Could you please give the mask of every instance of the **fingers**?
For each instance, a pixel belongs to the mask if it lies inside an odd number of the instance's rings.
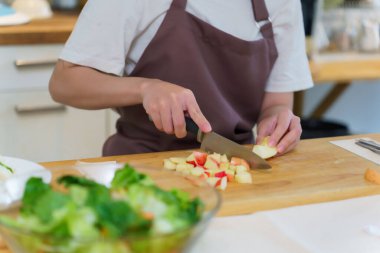
[[[283,112],[279,114],[278,115],[278,116],[275,129],[271,135],[270,136],[269,145],[272,146],[278,146],[278,144],[280,140],[285,134],[288,130],[290,126],[291,121],[293,114],[290,112]]]
[[[174,133],[177,138],[182,138],[186,136],[186,132],[184,116],[184,111],[183,111],[181,106],[174,106],[172,109],[172,113],[171,118],[172,116],[172,121],[174,129]]]
[[[197,103],[194,96],[190,97],[189,97],[187,101],[186,110],[189,114],[190,116],[193,120],[198,126],[201,131],[206,133],[211,131],[212,130],[211,126],[209,122],[205,117],[201,111],[198,104]]]
[[[211,127],[209,123],[202,113],[196,101],[194,94],[189,90],[179,86],[163,82],[160,82],[151,89],[144,92],[143,105],[147,113],[151,118],[157,129],[168,134],[175,134],[177,138],[182,138],[186,136],[186,126],[184,116],[184,112],[187,112],[189,115],[203,132],[207,132],[211,131]]]
[[[302,130],[299,117],[293,116],[289,126],[289,130],[286,134],[281,140],[277,146],[277,149],[280,154],[283,154],[293,149],[297,145],[300,140],[300,135],[301,137]]]
[[[273,132],[275,130],[277,119],[277,117],[271,117],[263,120],[258,124],[257,133],[256,144],[261,143],[266,136],[270,136]]]

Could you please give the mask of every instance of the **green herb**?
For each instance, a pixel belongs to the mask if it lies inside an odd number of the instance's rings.
[[[14,170],[10,167],[0,161],[0,166],[3,167],[12,173],[14,173]]]

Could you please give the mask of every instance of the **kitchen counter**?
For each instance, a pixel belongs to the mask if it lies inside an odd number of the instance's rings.
[[[33,44],[65,43],[69,36],[74,26],[77,19],[78,13],[64,12],[60,13],[55,12],[52,18],[45,19],[41,19],[33,20],[28,24],[13,26],[6,26],[0,27],[0,45],[10,45]]]

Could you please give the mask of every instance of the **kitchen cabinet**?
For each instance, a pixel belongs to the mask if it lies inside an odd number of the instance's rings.
[[[18,157],[39,162],[46,161],[100,156],[103,143],[107,137],[114,129],[110,110],[101,110],[95,111],[81,110],[65,106],[57,103],[52,100],[48,91],[48,83],[56,61],[63,46],[62,44],[39,44],[35,45],[12,45],[0,46],[0,154],[10,156]]]

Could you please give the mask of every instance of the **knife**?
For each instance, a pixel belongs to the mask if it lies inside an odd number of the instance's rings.
[[[230,140],[214,132],[204,133],[202,132],[191,118],[185,116],[186,126],[186,130],[196,135],[197,137],[197,141],[201,143],[201,149],[207,152],[214,152],[222,154],[226,154],[228,158],[234,157],[238,157],[244,159],[250,164],[251,168],[262,169],[269,169],[272,167],[266,161],[254,153],[248,148],[244,146]]]
[[[380,145],[373,141],[363,139],[359,139],[354,143],[360,146],[369,150],[370,150],[375,153],[380,154]]]

